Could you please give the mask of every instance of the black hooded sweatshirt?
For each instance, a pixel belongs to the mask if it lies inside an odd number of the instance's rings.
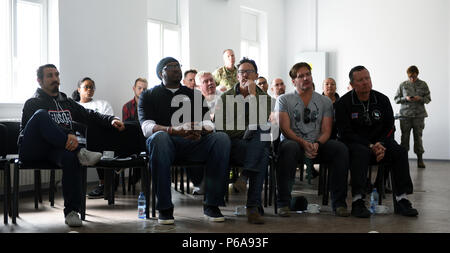
[[[111,124],[115,116],[105,115],[101,114],[89,109],[86,109],[75,101],[67,97],[65,93],[59,92],[58,96],[53,97],[44,92],[41,88],[38,88],[33,97],[26,101],[23,109],[19,140],[19,146],[23,135],[23,131],[31,117],[35,114],[35,112],[41,109],[48,111],[50,116],[63,130],[66,134],[74,134],[75,132],[72,121],[79,122],[88,126],[93,124],[108,127],[112,127]]]

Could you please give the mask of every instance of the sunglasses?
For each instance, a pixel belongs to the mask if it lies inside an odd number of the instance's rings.
[[[305,108],[304,111],[304,117],[303,122],[306,124],[313,122],[315,122],[317,119],[317,115],[315,113],[311,113],[311,110],[309,108]],[[297,122],[299,122],[301,121],[301,117],[300,114],[297,113],[297,111],[294,112],[294,117]]]

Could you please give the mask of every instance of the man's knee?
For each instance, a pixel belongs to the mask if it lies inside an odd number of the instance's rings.
[[[280,155],[287,154],[294,154],[300,151],[300,148],[296,141],[286,139],[282,141],[279,146],[279,151]]]
[[[160,132],[153,133],[153,135],[148,138],[146,142],[146,145],[149,150],[150,145],[151,146],[166,145],[170,142],[171,142],[170,136],[167,132],[159,131]]]
[[[222,132],[215,132],[217,133],[213,133],[213,137],[217,144],[218,145],[223,149],[230,149],[231,145],[231,141],[229,137],[226,133]]]

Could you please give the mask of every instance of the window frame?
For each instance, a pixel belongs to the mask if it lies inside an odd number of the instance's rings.
[[[5,105],[9,104],[12,105],[25,103],[26,99],[17,95],[23,92],[18,82],[18,73],[19,69],[18,64],[18,49],[19,45],[18,36],[19,31],[18,30],[18,5],[21,2],[40,6],[40,18],[39,25],[41,30],[40,37],[40,63],[43,64],[47,63],[50,57],[49,40],[50,35],[49,32],[49,25],[50,13],[49,15],[50,0],[7,0],[7,15],[8,22],[7,41],[7,56],[6,63],[7,69],[5,72],[7,76],[6,78],[6,84],[2,85],[2,86],[7,94],[5,97],[9,97],[11,99],[4,101],[3,98],[0,102],[1,105]],[[31,94],[33,91],[29,90]]]

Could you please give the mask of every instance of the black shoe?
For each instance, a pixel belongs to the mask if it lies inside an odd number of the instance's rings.
[[[174,209],[172,208],[164,210],[159,210],[158,221],[159,224],[167,225],[171,225],[174,224],[174,218],[173,213]]]
[[[103,185],[98,185],[97,188],[96,188],[89,193],[88,194],[88,198],[91,199],[96,199],[103,198],[104,196],[104,185],[102,184]]]
[[[224,222],[225,220],[225,219],[220,210],[217,206],[210,206],[204,205],[204,215],[209,221],[216,222]]]
[[[414,217],[418,215],[418,211],[416,209],[412,208],[412,205],[410,201],[406,199],[402,199],[399,201],[395,201],[394,204],[394,210],[396,214],[400,214],[401,215],[410,217]]]
[[[356,217],[363,218],[369,218],[371,214],[369,210],[367,209],[365,205],[365,201],[362,199],[358,199],[358,200],[352,203],[352,206],[351,215]]]

